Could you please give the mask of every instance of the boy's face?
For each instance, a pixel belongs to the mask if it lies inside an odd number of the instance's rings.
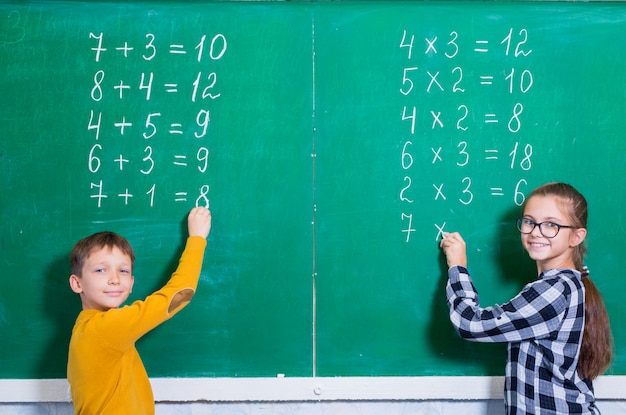
[[[83,309],[94,309],[102,311],[119,307],[128,297],[132,291],[134,280],[132,273],[131,259],[118,248],[103,247],[92,251],[85,262],[82,271],[82,276],[71,275],[69,280],[72,290],[80,295],[82,302]]]

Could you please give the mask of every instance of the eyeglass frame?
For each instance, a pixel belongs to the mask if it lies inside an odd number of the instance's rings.
[[[580,228],[576,226],[563,225],[556,223],[552,221],[546,221],[538,223],[530,219],[521,217],[523,218],[517,218],[516,223],[517,227],[520,233],[527,235],[532,233],[536,227],[539,227],[539,232],[540,230],[541,235],[549,239],[555,238],[560,232],[561,228],[574,229]],[[552,236],[548,236],[543,233],[542,226],[544,224],[551,224],[557,227],[556,233]],[[523,221],[527,221],[533,224],[532,229],[528,232],[523,232],[521,228]]]

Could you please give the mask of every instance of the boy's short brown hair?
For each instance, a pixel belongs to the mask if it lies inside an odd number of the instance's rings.
[[[119,249],[125,254],[129,256],[131,260],[131,272],[134,265],[135,255],[132,247],[126,239],[120,235],[109,231],[95,233],[82,239],[77,242],[70,253],[70,265],[72,274],[81,277],[83,266],[86,260],[94,249],[111,248],[115,247]]]

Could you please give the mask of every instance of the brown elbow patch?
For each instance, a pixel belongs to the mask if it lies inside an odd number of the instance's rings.
[[[172,299],[170,303],[168,310],[168,315],[174,312],[182,306],[189,303],[195,292],[192,288],[188,288],[180,291],[175,294]]]

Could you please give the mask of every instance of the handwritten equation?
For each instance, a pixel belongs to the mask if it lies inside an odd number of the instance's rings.
[[[441,37],[430,35],[420,37],[409,30],[403,30],[397,45],[406,62],[400,73],[398,94],[408,103],[400,108],[398,121],[405,127],[405,136],[399,146],[401,150],[399,157],[402,174],[398,195],[402,205],[401,226],[404,242],[410,242],[413,234],[424,234],[415,223],[419,203],[440,203],[442,214],[428,219],[435,225],[431,229],[438,241],[447,224],[446,213],[459,207],[471,205],[478,198],[510,198],[513,203],[520,205],[524,202],[527,183],[525,174],[533,168],[534,146],[520,134],[532,121],[526,116],[525,97],[534,89],[536,75],[529,68],[532,49],[528,30],[511,28],[498,39],[466,39],[454,30]],[[519,172],[519,177],[513,185],[498,183],[500,176],[496,172],[505,170]],[[424,164],[430,164],[434,173],[425,177],[419,171]],[[481,136],[498,137],[494,140],[480,140]],[[458,180],[450,174],[451,168],[458,173]],[[475,178],[476,172],[481,172],[480,178]],[[425,181],[426,187],[417,187]]]
[[[87,169],[91,177],[89,197],[99,209],[112,204],[125,206],[133,203],[148,207],[174,203],[192,203],[198,206],[209,206],[209,194],[210,184],[206,176],[209,168],[210,148],[208,143],[214,102],[221,97],[219,75],[214,65],[226,55],[229,44],[223,34],[200,35],[193,44],[163,42],[150,32],[137,43],[109,39],[105,33],[89,33],[90,53],[97,68],[93,74],[89,94],[92,106],[86,116],[86,127],[92,141],[88,154],[84,154]]]

